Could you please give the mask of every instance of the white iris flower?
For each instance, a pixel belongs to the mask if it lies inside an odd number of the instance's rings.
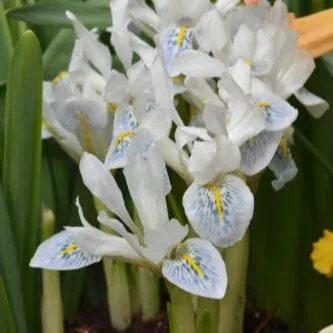
[[[54,137],[74,160],[78,162],[84,151],[96,154],[99,158],[104,158],[111,140],[112,120],[112,115],[109,111],[109,107],[103,98],[106,82],[111,70],[111,56],[107,47],[98,41],[98,36],[95,31],[88,31],[76,18],[72,13],[67,12],[68,18],[72,21],[77,37],[68,71],[62,72],[51,82],[44,82],[43,91],[43,120],[44,127],[43,138]]]
[[[197,238],[192,238],[184,241],[189,229],[174,219],[169,220],[165,196],[170,192],[171,188],[163,159],[155,145],[151,144],[151,140],[146,132],[141,132],[134,141],[129,155],[130,159],[124,173],[130,193],[141,222],[140,226],[135,224],[127,211],[122,194],[115,180],[104,164],[91,154],[85,153],[80,161],[80,170],[85,184],[95,197],[103,203],[107,209],[120,219],[110,218],[104,211],[99,214],[98,221],[113,230],[117,235],[110,235],[95,228],[86,221],[79,203],[77,203],[83,227],[67,227],[66,230],[50,238],[40,245],[30,263],[31,267],[39,267],[47,269],[66,270],[82,268],[96,262],[100,261],[103,256],[122,258],[126,261],[133,262],[161,273],[170,282],[187,291],[196,295],[217,299],[221,299],[225,295],[227,280],[225,265],[220,254],[208,241]]]

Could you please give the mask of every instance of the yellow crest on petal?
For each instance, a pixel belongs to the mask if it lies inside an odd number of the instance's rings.
[[[313,244],[313,251],[311,255],[311,258],[313,262],[314,269],[328,277],[333,277],[333,233],[325,229],[324,235],[319,241]]]

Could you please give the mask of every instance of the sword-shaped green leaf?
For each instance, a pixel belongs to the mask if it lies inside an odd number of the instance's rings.
[[[22,35],[15,48],[7,84],[5,115],[5,133],[3,167],[3,190],[11,221],[14,239],[17,249],[18,263],[23,277],[22,281],[29,331],[34,332],[33,326],[38,322],[34,316],[38,310],[35,285],[35,271],[29,268],[29,261],[36,248],[37,242],[38,230],[40,223],[40,208],[41,146],[41,121],[43,72],[42,67],[42,55],[39,43],[36,37],[30,30]]]
[[[16,250],[9,217],[3,194],[2,188],[0,183],[0,231],[0,294],[0,318],[3,323],[1,321],[1,330],[12,333],[27,333],[26,324],[26,320],[24,310],[24,303],[22,295],[21,276],[17,261]]]
[[[86,3],[52,1],[52,2],[33,4],[35,5],[28,5],[17,8],[11,9],[6,13],[10,16],[9,17],[27,22],[32,24],[62,27],[71,27],[71,22],[66,17],[65,12],[68,10],[74,13],[82,23],[88,27],[96,27],[105,28],[111,25],[111,18],[109,6],[94,2]]]

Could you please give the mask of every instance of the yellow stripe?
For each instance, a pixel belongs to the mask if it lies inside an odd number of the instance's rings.
[[[68,73],[68,71],[61,71],[52,81],[52,86],[54,87],[59,83],[61,79],[65,77]]]
[[[85,116],[80,112],[76,112],[76,114],[80,123],[80,129],[83,143],[83,147],[86,152],[93,153],[93,141],[89,125]]]
[[[133,131],[128,130],[123,132],[117,137],[115,142],[116,144],[117,145],[123,141],[124,139],[133,137],[135,136],[135,132]]]
[[[268,108],[270,107],[270,104],[267,102],[265,101],[261,101],[257,103],[257,106],[260,108],[265,108],[263,109]]]
[[[188,254],[184,254],[182,257],[191,268],[196,272],[199,277],[202,277],[204,274],[203,270],[201,268],[195,260],[189,255]]]
[[[283,160],[285,160],[285,162],[288,158],[288,145],[286,139],[282,138],[282,139],[279,145],[282,155]]]
[[[248,141],[248,144],[252,146],[256,143],[255,142],[254,138],[250,138]]]
[[[62,257],[66,255],[69,255],[75,251],[78,247],[77,243],[73,243],[71,244],[66,248],[62,251],[61,250],[60,256],[62,256]]]
[[[180,28],[180,30],[177,37],[176,46],[179,47],[180,47],[182,43],[184,40],[187,30],[187,25],[182,25]]]
[[[222,198],[220,190],[218,186],[214,185],[213,185],[212,189],[214,193],[215,203],[217,210],[219,218],[222,218],[223,211],[222,202]]]

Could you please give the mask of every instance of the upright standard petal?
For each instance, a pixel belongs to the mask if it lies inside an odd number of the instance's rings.
[[[114,70],[112,70],[109,76],[105,90],[104,96],[105,100],[109,102],[110,103],[115,103],[117,104],[121,103],[125,103],[128,101],[129,95],[129,82],[125,75]]]
[[[282,136],[282,132],[275,132],[263,131],[258,135],[250,139],[240,147],[241,157],[241,161],[240,170],[247,175],[251,176],[257,174],[268,166],[272,159],[275,153],[278,148]]]
[[[125,176],[128,187],[143,226],[145,231],[158,229],[163,224],[168,222],[168,214],[165,196],[169,193],[171,188],[164,161],[156,145],[152,144],[152,139],[150,142],[145,138],[145,133],[140,133],[134,142],[129,151],[128,163],[123,172]],[[145,146],[150,143],[150,146]]]
[[[165,278],[178,287],[188,292],[198,296],[214,299],[222,299],[225,295],[227,284],[227,276],[225,264],[220,254],[214,246],[207,241],[196,238],[188,240],[176,248],[172,258],[164,260],[162,268],[162,273]]]
[[[273,188],[277,191],[281,189],[289,182],[295,177],[298,171],[294,160],[287,142],[283,137],[269,166],[275,175],[277,179],[272,181]]]
[[[121,218],[125,224],[133,230],[135,230],[135,225],[128,213],[126,209],[122,193],[113,177],[105,165],[101,162],[92,154],[84,153],[80,162],[80,170],[83,181],[86,186],[94,196],[98,198],[109,210]]]
[[[111,56],[108,48],[99,41],[97,35],[93,33],[88,31],[78,20],[74,14],[69,11],[66,12],[67,17],[71,20],[77,36],[80,39],[82,39],[82,44],[84,47],[84,51],[86,56],[92,63],[100,72],[104,77],[107,77],[111,68]]]
[[[212,51],[214,55],[215,53],[219,54],[227,43],[228,38],[225,26],[220,14],[216,9],[214,9],[204,14],[201,18],[199,22],[195,28],[195,37],[200,46],[200,48],[207,52]],[[218,36],[218,38],[215,37]]]
[[[122,168],[126,166],[127,162],[127,151],[133,139],[136,135],[138,130],[139,125],[137,119],[135,118],[132,106],[128,105],[123,105],[118,107],[115,113],[113,133],[113,138],[109,147],[105,161],[106,166],[110,169]]]
[[[93,254],[90,252],[79,247],[78,243],[73,238],[71,234],[67,231],[61,231],[61,232],[44,241],[37,249],[33,257],[30,262],[30,267],[47,269],[52,270],[74,270],[79,269],[100,261],[103,257],[99,254]]]
[[[154,61],[151,69],[152,85],[154,89],[155,94],[156,102],[169,113],[171,119],[179,126],[183,125],[183,122],[178,113],[175,107],[174,102],[174,91],[173,86],[171,80],[169,76],[166,72],[161,59],[158,55]]]
[[[253,195],[243,180],[238,177],[231,175],[226,175],[220,183],[214,183],[204,186],[193,183],[186,191],[183,198],[183,205],[187,216],[193,228],[199,236],[212,242],[217,246],[228,247],[232,245],[241,239],[245,233],[253,216],[254,204],[254,200]]]

